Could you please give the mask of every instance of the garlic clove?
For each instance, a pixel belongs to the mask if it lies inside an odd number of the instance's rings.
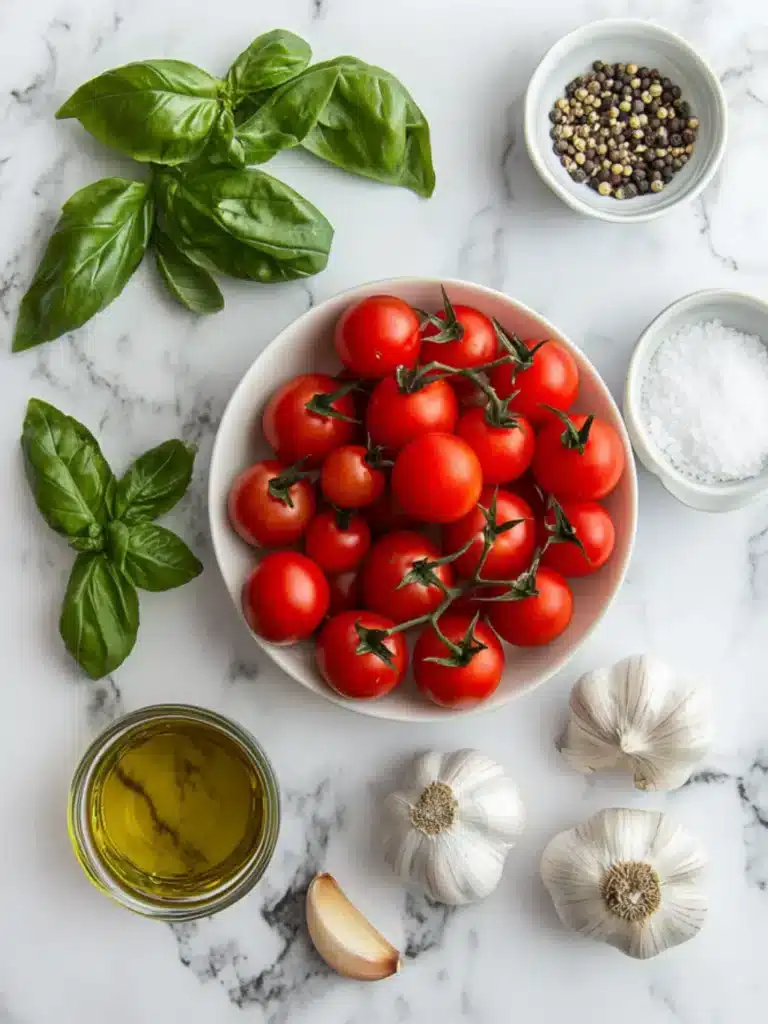
[[[400,954],[370,923],[345,895],[334,878],[326,873],[319,873],[310,884],[306,900],[306,916],[309,935],[318,952],[328,965],[340,974],[357,980],[372,981],[384,979],[396,973],[401,965]]]

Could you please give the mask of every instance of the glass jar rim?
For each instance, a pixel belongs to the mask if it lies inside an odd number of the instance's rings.
[[[79,762],[72,779],[68,807],[68,829],[75,854],[88,879],[101,891],[126,908],[147,917],[172,922],[188,921],[215,913],[231,905],[251,890],[263,875],[274,853],[280,826],[280,796],[277,778],[268,756],[252,734],[232,719],[204,707],[188,704],[157,704],[145,706],[122,716],[106,728],[90,743]],[[88,822],[88,794],[95,772],[120,739],[137,727],[157,720],[181,720],[208,725],[236,742],[257,773],[264,788],[264,823],[258,844],[238,871],[215,889],[199,897],[186,897],[171,901],[142,896],[124,885],[106,868],[93,843]]]

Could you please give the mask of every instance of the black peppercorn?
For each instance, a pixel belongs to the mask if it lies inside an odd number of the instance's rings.
[[[686,145],[692,144],[695,140],[695,134],[691,129],[687,129],[682,132],[681,139],[682,137],[682,143]]]
[[[671,91],[673,96],[677,101],[681,96],[681,91],[680,87],[676,86],[672,86]]]
[[[662,176],[661,171],[656,170],[652,170],[649,176],[651,181],[658,181],[662,180]]]
[[[603,62],[597,60],[593,62],[592,67],[595,72],[599,72],[603,70],[605,66]]]
[[[678,158],[674,158],[672,166],[675,171],[677,171],[681,169],[683,165],[682,159]]]
[[[670,182],[674,176],[674,171],[670,168],[666,168],[662,173],[662,180],[666,183]]]

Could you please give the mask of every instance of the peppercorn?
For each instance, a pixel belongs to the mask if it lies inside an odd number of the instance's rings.
[[[604,196],[608,196],[612,194],[613,189],[610,183],[605,181],[600,182],[598,190],[600,194]]]
[[[691,144],[695,141],[695,137],[694,133],[689,129],[687,129],[682,132],[682,143],[687,145]]]
[[[651,182],[650,188],[654,193],[658,193],[662,191],[664,187],[664,184],[662,180],[658,179]]]
[[[666,120],[668,116],[668,110],[662,106],[657,109],[656,116],[661,120]]]
[[[560,153],[565,153],[568,149],[568,144],[565,140],[561,140],[556,143],[555,150]]]
[[[644,105],[650,105],[653,98],[649,90],[645,90],[641,95],[641,99]]]
[[[582,169],[577,167],[577,168],[571,171],[571,176],[574,181],[581,184],[585,182],[587,177],[585,173]]]

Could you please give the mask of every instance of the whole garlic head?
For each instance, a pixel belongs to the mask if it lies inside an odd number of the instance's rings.
[[[634,809],[609,809],[599,812],[582,825],[554,836],[546,848],[541,860],[541,876],[563,924],[591,938],[608,943],[632,957],[644,960],[697,935],[706,918],[707,902],[699,884],[707,861],[702,849],[682,828],[673,826],[663,813]]]
[[[415,758],[403,790],[390,794],[385,800],[386,826],[384,846],[386,860],[399,876],[417,882],[434,901],[454,905],[477,901],[489,895],[499,883],[508,851],[524,828],[524,808],[516,785],[505,775],[502,766],[474,750],[460,750],[449,754],[430,752]]]
[[[603,770],[625,770],[632,773],[635,787],[642,790],[666,790],[678,788],[687,781],[695,764],[706,754],[711,741],[713,726],[710,696],[707,690],[684,679],[663,663],[649,656],[632,656],[606,668],[587,673],[573,687],[570,700],[570,717],[561,745],[562,752],[574,768],[585,773]]]

